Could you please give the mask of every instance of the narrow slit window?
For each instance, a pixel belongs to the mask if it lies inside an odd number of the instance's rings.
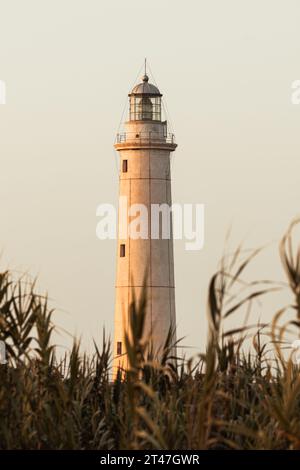
[[[123,160],[122,163],[122,170],[125,174],[128,170],[128,160]]]
[[[120,247],[120,257],[125,257],[125,244],[121,244]]]
[[[121,355],[122,353],[122,342],[117,342],[117,355]]]

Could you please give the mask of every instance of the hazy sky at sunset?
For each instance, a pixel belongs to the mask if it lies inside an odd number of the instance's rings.
[[[112,333],[114,305],[115,242],[96,240],[96,205],[105,202],[117,204],[118,178],[113,144],[127,95],[146,56],[168,107],[178,144],[172,171],[174,202],[205,203],[205,248],[200,252],[185,252],[183,242],[175,242],[175,265],[178,337],[186,336],[185,344],[203,349],[205,342],[207,285],[221,255],[228,226],[232,226],[232,247],[243,239],[247,248],[271,242],[253,270],[253,277],[282,279],[277,243],[292,218],[299,214],[300,184],[300,106],[291,105],[291,83],[300,77],[300,4],[298,0],[206,0],[103,1],[99,0],[0,0],[0,79],[5,80],[7,88],[7,104],[0,107],[0,248],[2,252],[2,269],[8,266],[17,272],[27,271],[38,276],[40,289],[47,292],[58,310],[55,319],[60,326],[83,337],[84,345],[88,346],[92,336],[99,337],[103,325]],[[267,308],[269,317],[274,310]]]

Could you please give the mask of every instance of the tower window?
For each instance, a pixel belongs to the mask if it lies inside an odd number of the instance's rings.
[[[117,342],[117,355],[121,355],[122,353],[122,342]]]
[[[124,173],[128,171],[128,160],[123,160],[122,163],[122,170]]]
[[[125,257],[125,244],[121,244],[120,247],[120,257]]]

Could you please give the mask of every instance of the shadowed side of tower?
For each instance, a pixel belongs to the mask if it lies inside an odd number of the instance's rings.
[[[119,196],[127,203],[128,213],[119,207],[119,233],[117,255],[116,289],[113,374],[115,375],[118,367],[129,368],[125,347],[124,334],[129,325],[129,312],[134,293],[135,298],[139,299],[142,293],[146,291],[146,307],[145,336],[150,337],[154,353],[161,351],[170,328],[176,329],[175,306],[174,266],[171,214],[170,210],[172,202],[171,195],[170,154],[176,147],[174,136],[168,133],[166,121],[162,121],[161,108],[161,94],[157,87],[149,83],[148,76],[144,75],[141,83],[135,86],[129,96],[129,119],[125,124],[125,133],[118,134],[115,146],[120,156]],[[163,238],[161,225],[158,236],[151,233],[154,223],[152,209],[154,205],[170,212],[170,236]],[[147,236],[132,237],[129,228],[135,217],[141,216],[138,204],[146,208]]]

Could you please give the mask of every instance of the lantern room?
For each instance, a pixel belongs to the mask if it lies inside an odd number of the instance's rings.
[[[157,87],[149,83],[149,77],[145,74],[142,79],[141,83],[135,86],[129,95],[129,121],[161,121],[161,99],[162,95]]]

